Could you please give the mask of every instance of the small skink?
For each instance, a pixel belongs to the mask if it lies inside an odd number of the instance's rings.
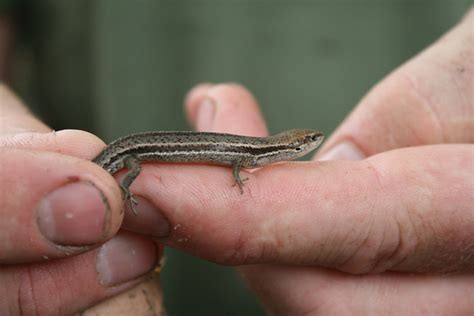
[[[119,183],[126,200],[130,200],[133,212],[136,213],[134,206],[137,202],[128,188],[141,171],[140,162],[150,162],[154,161],[176,163],[204,163],[231,166],[235,182],[243,193],[244,180],[240,176],[240,168],[255,168],[282,161],[287,161],[301,157],[318,147],[323,140],[324,136],[320,131],[305,129],[295,129],[267,137],[253,137],[219,133],[183,131],[154,131],[128,135],[111,142],[92,160],[112,174],[124,168],[129,169]]]

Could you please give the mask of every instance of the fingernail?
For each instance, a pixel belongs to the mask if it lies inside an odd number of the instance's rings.
[[[90,182],[85,181],[81,182],[76,182],[67,184],[46,195],[39,204],[37,211],[37,221],[39,229],[46,238],[52,242],[59,245],[72,246],[91,245],[101,241],[106,234],[105,230],[107,225],[106,220],[110,208],[104,195],[97,187]]]
[[[122,232],[100,247],[97,256],[96,267],[99,282],[104,286],[114,286],[137,278],[147,273],[153,269],[157,261],[158,254],[154,243],[151,241],[133,234]]]
[[[317,159],[320,160],[361,160],[366,158],[362,151],[353,144],[349,142],[344,142],[337,145]]]
[[[201,83],[196,85],[192,87],[185,97],[185,102],[189,101],[190,100],[196,95],[201,95],[205,94],[208,90],[214,86],[214,84],[205,82],[206,83]]]
[[[167,219],[162,212],[146,199],[139,196],[135,196],[138,202],[136,209],[138,215],[134,215],[128,203],[127,204],[124,219],[122,226],[123,229],[145,235],[157,238],[163,238],[168,237],[170,230],[170,225]]]
[[[197,130],[207,130],[209,129],[213,126],[216,109],[216,105],[215,101],[210,98],[205,98],[200,104],[198,109],[196,126]]]

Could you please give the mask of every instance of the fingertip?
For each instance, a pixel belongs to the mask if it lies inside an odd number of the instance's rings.
[[[161,255],[160,248],[156,246],[155,242],[135,234],[126,232],[121,232],[98,249],[96,267],[98,280],[100,284],[106,287],[115,286],[132,280],[150,271],[156,266]],[[134,264],[129,264],[132,259]]]
[[[52,152],[14,148],[3,151],[0,155],[4,168],[0,168],[1,188],[3,199],[0,206],[2,210],[0,218],[0,239],[6,241],[0,245],[0,261],[6,263],[31,262],[52,258],[58,258],[83,252],[113,236],[120,227],[123,215],[121,193],[112,177],[104,170],[92,162]]]
[[[186,116],[189,123],[194,127],[195,127],[196,118],[199,106],[202,101],[205,97],[207,92],[214,86],[210,83],[202,83],[195,86],[189,91],[185,97],[184,103]]]
[[[246,88],[239,84],[235,83],[226,83],[209,86],[210,85],[199,86],[191,91],[187,98],[187,111],[188,117],[195,128],[200,131],[206,131],[221,132],[253,136],[263,136],[268,134],[265,123],[257,102],[253,96]]]
[[[109,203],[103,191],[98,188],[95,184],[89,181],[73,181],[54,189],[43,196],[36,208],[37,225],[41,234],[56,245],[79,246],[93,244],[102,239],[107,233],[107,221],[108,213],[111,212]]]
[[[0,138],[0,146],[19,149],[29,149],[54,152],[69,155],[88,160],[92,159],[105,145],[103,141],[93,134],[86,131],[70,129],[55,131],[50,131],[45,133],[35,132],[24,132]]]
[[[268,136],[268,131],[264,119],[257,101],[250,91],[240,84],[235,83],[219,84],[209,90],[208,95],[216,104],[216,110],[214,123],[212,130],[215,131],[250,136]]]

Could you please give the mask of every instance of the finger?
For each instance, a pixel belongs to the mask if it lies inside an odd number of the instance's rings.
[[[389,270],[412,271],[448,271],[472,269],[474,256],[472,255],[474,216],[472,209],[474,196],[462,192],[470,192],[474,184],[474,175],[471,167],[474,147],[461,145],[438,145],[392,151],[375,156],[371,159],[354,162],[300,163],[283,163],[266,167],[244,175],[249,177],[243,194],[231,188],[232,178],[229,169],[207,166],[150,165],[140,183],[141,189],[164,213],[173,228],[168,239],[162,240],[168,244],[222,264],[281,263],[324,266],[354,273],[378,272]]]
[[[83,252],[113,236],[120,226],[122,215],[122,205],[120,193],[113,179],[105,170],[90,162],[70,156],[44,151],[10,148],[4,148],[0,153],[2,164],[0,171],[0,237],[0,263],[9,263],[28,262],[68,256],[71,254]]]
[[[187,120],[191,126],[195,129],[197,129],[196,123],[197,125],[198,110],[201,103],[205,98],[207,91],[215,85],[208,83],[201,83],[192,88],[187,94],[184,101],[184,108]]]
[[[353,112],[335,132],[318,153],[318,158],[326,160],[333,159],[360,159],[381,152],[396,148],[429,144],[448,143],[474,143],[474,120],[472,119],[474,111],[474,80],[472,64],[474,53],[472,26],[474,19],[474,9],[468,16],[458,25],[436,43],[398,69],[370,91]]]
[[[370,314],[379,315],[418,315],[422,314],[433,315],[468,315],[473,310],[474,294],[472,285],[474,280],[473,274],[431,275],[390,273],[356,276],[338,272],[314,268],[271,265],[254,265],[242,267],[244,277],[260,299],[267,307],[272,315],[305,315],[315,311],[322,315],[342,315],[351,314],[366,315]]]
[[[62,131],[36,132],[23,132],[11,134],[0,134],[0,148],[12,148],[36,150],[54,152],[83,159],[90,160],[105,146],[103,142],[93,134],[79,130],[60,130]]]
[[[188,95],[185,102],[186,111],[188,118],[192,124],[199,131],[221,132],[252,136],[264,136],[268,134],[262,115],[255,99],[246,89],[237,84],[220,84],[218,85],[200,85],[193,89]]]
[[[101,168],[89,161],[103,146],[103,142],[91,134],[85,132],[70,130],[49,133],[47,127],[31,115],[16,97],[6,87],[0,86],[2,117],[6,124],[1,124],[0,137],[0,155],[2,163],[0,170],[0,263],[9,263],[28,262],[66,256],[83,252],[113,236],[120,226],[122,215],[122,204],[120,192],[113,178]]]
[[[153,242],[129,233],[121,233],[99,248],[86,253],[63,260],[55,260],[40,264],[0,266],[0,314],[49,315],[70,315],[80,312],[90,306],[137,284],[153,269],[162,250],[156,247]]]

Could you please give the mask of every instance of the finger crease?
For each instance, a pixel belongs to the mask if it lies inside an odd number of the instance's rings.
[[[410,86],[415,97],[419,100],[418,105],[422,106],[429,114],[431,118],[431,122],[434,124],[435,128],[431,131],[430,136],[434,136],[434,139],[430,140],[431,143],[442,143],[446,141],[446,137],[445,136],[441,118],[438,112],[436,111],[432,101],[425,94],[421,92],[419,87],[416,83],[415,79],[410,75],[403,71],[399,72],[402,74]],[[438,131],[438,133],[435,132]]]

